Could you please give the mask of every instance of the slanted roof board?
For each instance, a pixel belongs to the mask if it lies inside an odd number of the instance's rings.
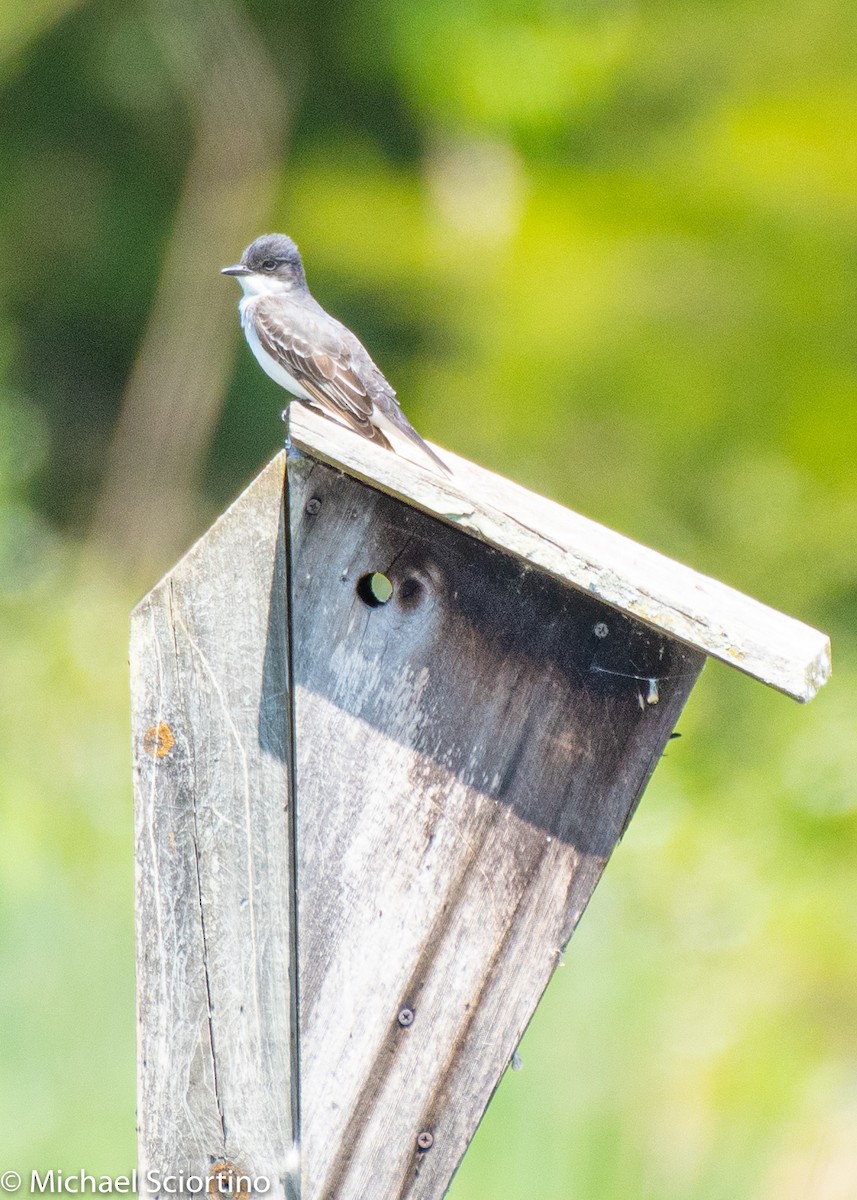
[[[296,403],[290,407],[289,428],[292,447],[331,465],[545,571],[573,587],[584,590],[609,605],[803,702],[812,698],[830,675],[830,644],[827,635],[566,508],[447,451],[438,449],[454,473],[451,478],[383,449]]]

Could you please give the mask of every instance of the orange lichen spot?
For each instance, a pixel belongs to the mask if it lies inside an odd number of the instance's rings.
[[[227,1160],[220,1160],[213,1163],[210,1169],[207,1189],[209,1197],[226,1197],[230,1200],[248,1200],[251,1187],[251,1182],[247,1175],[242,1173],[236,1164]]]
[[[162,722],[147,729],[143,737],[143,749],[150,755],[159,759],[165,757],[175,745],[175,739],[168,724]]]

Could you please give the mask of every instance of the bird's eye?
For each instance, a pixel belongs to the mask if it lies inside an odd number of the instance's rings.
[[[270,258],[263,261],[262,266],[265,271],[272,272],[277,268],[278,264],[277,259]]]

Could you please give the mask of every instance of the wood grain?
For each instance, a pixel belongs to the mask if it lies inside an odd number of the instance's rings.
[[[139,1138],[141,1172],[202,1177],[203,1189],[214,1164],[232,1164],[238,1172],[270,1179],[269,1197],[294,1196],[293,1110],[293,1030],[291,849],[288,824],[289,746],[283,504],[284,455],[280,455],[132,615],[132,665],[137,871]]]
[[[299,454],[289,462],[290,556],[297,764],[296,817],[303,1200],[430,1200],[444,1192],[691,690],[705,657],[521,561]],[[394,586],[390,603],[371,608],[360,597],[359,580],[371,572],[383,572]],[[401,1009],[413,1010],[412,1024],[398,1021]]]
[[[313,457],[332,464],[499,549],[505,550],[665,633],[803,702],[811,698],[830,676],[830,643],[826,635],[621,535],[444,450],[434,447],[453,471],[451,479],[380,448],[298,404],[289,406],[291,444]]]

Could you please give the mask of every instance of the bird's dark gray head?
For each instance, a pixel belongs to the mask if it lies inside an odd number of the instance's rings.
[[[259,237],[245,249],[239,264],[221,269],[221,273],[237,277],[246,291],[262,291],[294,288],[299,290],[306,288],[306,279],[300,255],[296,245],[288,236],[281,234],[270,234]]]

